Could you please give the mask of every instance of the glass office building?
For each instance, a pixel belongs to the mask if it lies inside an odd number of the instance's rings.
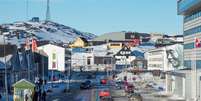
[[[197,38],[201,39],[201,0],[178,0],[178,14],[184,16],[183,28],[184,40],[184,66],[187,68],[191,68],[193,65],[193,61],[196,60],[196,68],[200,68],[201,70],[201,48],[195,48],[195,38]]]

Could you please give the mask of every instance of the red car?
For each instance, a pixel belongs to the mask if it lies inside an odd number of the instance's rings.
[[[110,96],[110,92],[106,90],[104,91],[100,91],[99,93],[99,97],[106,97]]]
[[[113,100],[109,91],[110,90],[104,90],[99,92],[100,101],[113,101]]]
[[[107,84],[107,80],[105,79],[101,79],[100,83],[103,84]]]

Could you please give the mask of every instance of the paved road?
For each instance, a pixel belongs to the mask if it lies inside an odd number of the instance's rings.
[[[92,101],[92,96],[93,98],[92,93],[93,95],[93,89],[88,89],[90,90],[81,90],[73,91],[69,93],[62,93],[62,92],[55,94],[49,94],[47,98],[47,101]]]
[[[64,83],[56,84],[54,84],[59,86],[59,88],[55,88],[53,91],[53,93],[49,93],[47,99],[47,101],[96,101],[94,100],[96,96],[94,95],[95,91],[95,88],[90,89],[86,90],[81,90],[80,91],[79,86],[81,82],[75,82],[73,83],[71,82],[70,87],[72,89],[73,89],[72,93],[66,94],[68,93],[63,93],[62,91],[65,87],[66,89],[66,84]],[[79,77],[77,73],[72,79],[73,79],[72,81],[75,80],[81,80],[83,83],[86,79],[85,74],[81,73],[83,74],[79,74]],[[101,77],[105,74],[100,74],[102,75],[96,75],[98,76],[94,79],[91,79],[91,80],[95,86],[99,83],[100,76]]]
[[[76,96],[74,99],[74,101],[92,101],[92,96],[93,98],[92,93],[93,95],[93,91],[91,88],[90,90],[86,90],[82,91],[78,94]]]

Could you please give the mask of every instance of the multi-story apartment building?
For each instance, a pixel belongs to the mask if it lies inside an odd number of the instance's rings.
[[[184,29],[183,35],[184,33],[184,66],[191,69],[192,65],[194,54],[193,50],[195,49],[195,38],[197,38],[201,39],[201,0],[179,0],[178,3],[178,13],[179,15],[183,15],[184,16],[183,31]],[[201,49],[201,48],[196,48],[197,51],[196,56],[196,60],[197,68],[201,68],[201,54],[199,52]]]
[[[184,16],[183,26],[184,44],[184,67],[189,68],[192,70],[191,73],[191,79],[188,83],[184,84],[186,85],[186,91],[189,91],[188,96],[194,99],[201,100],[200,96],[201,94],[200,88],[201,88],[200,84],[201,70],[200,72],[201,66],[201,49],[200,45],[199,47],[196,46],[197,42],[196,41],[197,39],[201,39],[201,0],[178,0],[178,14]],[[200,43],[199,41],[198,43]],[[187,86],[188,85],[188,88]]]

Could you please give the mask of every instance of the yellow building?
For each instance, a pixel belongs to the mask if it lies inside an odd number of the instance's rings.
[[[112,49],[117,48],[122,48],[123,44],[124,43],[118,42],[120,43],[114,42],[116,43],[110,43],[108,44],[108,48]]]
[[[82,37],[78,37],[73,43],[68,46],[71,48],[83,48],[87,46],[88,45],[88,41],[86,39]]]

